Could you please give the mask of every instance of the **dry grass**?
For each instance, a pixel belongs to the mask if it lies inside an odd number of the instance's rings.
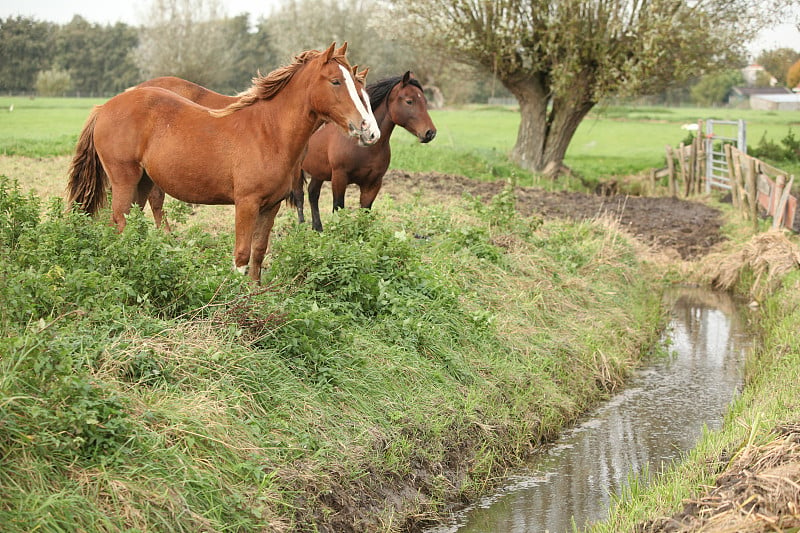
[[[772,292],[785,274],[800,267],[800,248],[783,233],[779,231],[769,231],[755,236],[737,250],[709,254],[701,263],[696,274],[699,281],[723,290],[730,290],[739,282],[746,273],[752,273],[754,278],[751,287],[751,296],[757,300]]]
[[[800,423],[778,426],[773,433],[773,439],[765,445],[747,445],[734,458],[725,472],[718,478],[715,486],[699,497],[684,502],[684,512],[671,518],[658,519],[637,530],[648,533],[663,532],[754,533],[777,531],[800,531]]]

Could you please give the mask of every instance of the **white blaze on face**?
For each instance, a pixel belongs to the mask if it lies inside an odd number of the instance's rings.
[[[363,97],[370,115],[374,117],[373,111],[371,107],[371,103],[370,98],[366,90],[362,88],[362,95]]]
[[[339,65],[344,77],[346,86],[353,102],[357,110],[362,116],[362,121],[366,122],[366,128],[369,134],[374,135],[374,141],[380,137],[380,132],[375,118],[369,103],[369,99],[365,99],[369,108],[365,107],[358,95],[355,83],[350,71],[343,66]],[[362,129],[362,138],[364,132]]]

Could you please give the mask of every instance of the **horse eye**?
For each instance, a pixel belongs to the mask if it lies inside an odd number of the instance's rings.
[[[406,102],[408,105],[412,105],[413,104],[413,100],[411,99],[407,99]]]
[[[341,81],[338,79],[334,79],[332,80],[331,81],[332,85],[337,86],[341,85]]]

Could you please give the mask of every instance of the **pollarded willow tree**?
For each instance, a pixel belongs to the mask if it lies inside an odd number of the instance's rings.
[[[604,98],[614,95],[653,94],[683,80],[706,73],[718,66],[729,66],[744,56],[744,47],[786,0],[755,2],[747,0],[433,0],[397,0],[391,16],[392,26],[406,34],[415,29],[428,45],[449,49],[455,59],[480,66],[490,71],[519,100],[521,121],[512,157],[520,166],[539,172],[560,169],[571,139],[588,112]]]

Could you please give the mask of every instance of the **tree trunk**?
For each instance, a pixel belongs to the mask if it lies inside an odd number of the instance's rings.
[[[534,171],[539,171],[543,166],[542,158],[547,137],[547,115],[548,97],[542,84],[535,81],[505,84],[515,96],[520,106],[520,123],[516,143],[511,154],[511,159],[523,168]]]
[[[548,168],[561,169],[567,149],[579,125],[595,104],[580,91],[561,97],[551,98],[542,83],[535,79],[506,85],[518,99],[521,117],[517,140],[511,154],[512,159],[523,168],[536,172],[541,172]]]

